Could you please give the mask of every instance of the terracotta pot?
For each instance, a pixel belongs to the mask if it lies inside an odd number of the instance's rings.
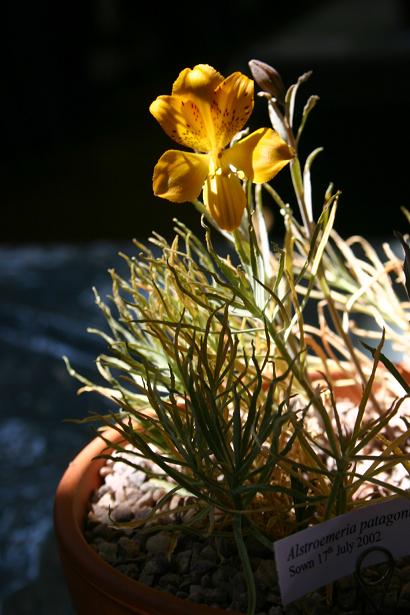
[[[99,473],[100,468],[104,465],[105,459],[93,459],[103,452],[106,446],[101,438],[96,438],[81,451],[70,464],[63,476],[57,489],[54,507],[54,523],[61,561],[75,611],[77,615],[89,615],[94,612],[100,615],[124,615],[128,614],[149,615],[194,615],[226,615],[226,611],[209,607],[178,598],[170,594],[147,586],[124,575],[108,564],[91,548],[84,538],[82,529],[88,510],[90,498],[93,492],[102,482]],[[111,430],[104,434],[112,441],[121,439],[117,431]]]
[[[88,545],[82,531],[92,493],[102,482],[99,472],[106,460],[94,458],[105,451],[105,442],[100,438],[96,438],[81,451],[70,464],[60,482],[56,492],[54,512],[54,522],[61,560],[74,607],[77,615],[89,615],[94,612],[100,615],[123,615],[127,614],[150,615],[193,615],[226,615],[226,610],[212,608],[185,600],[147,586],[124,575],[108,564]],[[337,389],[337,398],[347,397],[354,403],[359,403],[361,396],[361,387],[345,385]],[[111,441],[119,441],[121,435],[114,430],[106,430],[105,435]],[[399,370],[409,383],[410,372],[398,364]],[[320,380],[323,376],[319,373],[312,375],[312,381]]]
[[[361,384],[357,383],[354,384],[348,383],[349,375],[340,371],[336,371],[333,373],[334,395],[337,400],[348,399],[355,404],[359,404],[363,395],[363,388]],[[316,371],[310,374],[311,383],[317,384],[321,380],[323,386],[327,388],[327,384],[323,376],[323,372]],[[395,366],[403,378],[410,384],[410,372],[404,364],[400,363],[396,363]],[[380,390],[380,385],[376,384],[373,388],[373,392]],[[342,383],[344,380],[345,384]]]

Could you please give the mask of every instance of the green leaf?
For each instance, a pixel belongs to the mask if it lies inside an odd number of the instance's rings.
[[[410,248],[408,244],[401,233],[395,230],[394,234],[400,241],[404,250],[405,256],[404,265],[403,263],[403,268],[405,275],[405,286],[408,298],[410,298]]]
[[[381,352],[377,355],[379,359],[395,378],[403,388],[406,392],[406,394],[410,394],[410,385],[400,373],[396,366]],[[360,342],[371,354],[374,359],[377,353],[377,348],[372,347],[366,343],[362,341]]]

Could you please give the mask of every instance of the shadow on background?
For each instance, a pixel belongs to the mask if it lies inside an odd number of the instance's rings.
[[[295,0],[291,3],[278,3],[267,0],[227,0],[211,11],[188,2],[139,4],[133,0],[105,0],[62,4],[44,0],[34,3],[8,2],[5,65],[2,72],[6,85],[2,99],[2,137],[0,179],[3,214],[0,230],[0,242],[112,239],[147,236],[153,228],[167,235],[174,215],[198,229],[198,216],[189,204],[178,207],[154,198],[151,191],[152,168],[163,151],[173,145],[147,111],[150,103],[157,95],[168,93],[180,69],[201,62],[211,63],[225,75],[234,70],[248,72],[247,61],[255,57],[277,66],[288,86],[303,72],[313,69],[313,76],[303,90],[303,95],[319,94],[322,100],[310,119],[302,147],[304,154],[321,145],[326,149],[317,162],[314,180],[320,205],[323,191],[330,180],[344,192],[337,227],[343,233],[381,234],[388,229],[404,227],[398,206],[408,204],[407,152],[410,130],[407,119],[410,96],[409,74],[410,32],[408,4],[403,0]],[[268,120],[264,103],[258,99],[251,125],[266,125]],[[286,181],[280,177],[278,186],[286,191]]]

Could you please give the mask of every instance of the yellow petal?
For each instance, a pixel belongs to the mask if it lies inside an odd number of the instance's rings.
[[[211,109],[212,119],[215,127],[216,143],[217,149],[222,149],[228,144],[238,131],[242,129],[253,111],[253,100],[254,86],[253,81],[239,72],[235,72],[228,77],[216,88],[211,104]]]
[[[216,148],[215,131],[216,129],[211,111],[211,105],[214,99],[214,94],[216,89],[225,79],[211,66],[204,64],[198,64],[193,69],[187,68],[182,71],[173,85],[172,94],[182,100],[184,105],[184,109],[183,113],[187,119],[186,124],[192,134],[190,135],[184,135],[184,144],[199,151],[208,152]],[[192,144],[187,144],[189,139]],[[196,142],[197,146],[192,145]]]
[[[184,98],[192,96],[210,101],[217,86],[223,81],[223,77],[211,66],[204,64],[198,64],[193,69],[187,68],[181,71],[173,85],[172,94],[180,96]]]
[[[209,165],[209,160],[207,155],[198,154],[183,152],[175,150],[168,150],[163,154],[154,168],[153,181],[153,189],[155,195],[177,203],[193,200],[199,196],[208,173]]]
[[[246,177],[255,183],[262,183],[270,181],[294,156],[294,152],[281,138],[276,132],[269,128],[261,128],[251,134],[237,143],[231,148],[224,151],[222,155],[221,164],[224,167],[231,165],[237,169],[243,171]]]
[[[203,194],[204,202],[212,217],[221,229],[230,231],[235,229],[240,225],[243,213],[246,203],[246,198],[241,183],[234,174],[225,172],[222,173],[218,172],[214,175],[209,177],[205,182]]]
[[[193,100],[189,99],[185,100],[177,96],[159,96],[150,106],[150,111],[159,123],[168,136],[178,143],[188,148],[203,152],[207,152],[211,149],[208,132],[200,110],[197,103]]]

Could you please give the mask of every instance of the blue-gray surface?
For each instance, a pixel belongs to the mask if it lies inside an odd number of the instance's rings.
[[[0,450],[4,459],[0,469],[0,610],[4,615],[73,615],[60,569],[52,528],[52,513],[54,492],[60,478],[69,461],[91,436],[89,427],[64,423],[63,419],[83,416],[90,410],[98,408],[101,402],[92,396],[76,396],[77,383],[67,373],[61,356],[67,355],[75,368],[84,373],[91,373],[98,350],[102,348],[99,338],[86,332],[87,326],[104,325],[94,301],[92,286],[96,286],[104,298],[110,291],[109,267],[123,268],[124,264],[118,253],[121,249],[129,253],[135,252],[131,242],[124,244],[100,242],[82,245],[13,247],[0,247]]]

